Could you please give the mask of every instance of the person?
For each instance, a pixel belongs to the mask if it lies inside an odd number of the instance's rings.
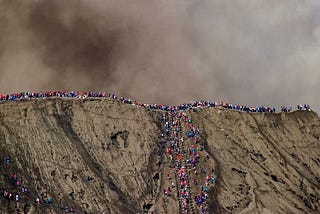
[[[170,181],[171,177],[170,173],[169,172],[167,175],[167,179],[169,179]]]
[[[51,204],[52,202],[52,198],[48,197],[50,198],[48,198],[47,197],[46,204]]]
[[[74,209],[70,207],[68,207],[67,211],[70,212],[74,212]]]
[[[22,188],[22,192],[25,193],[29,193],[29,191],[27,187],[23,186]]]
[[[17,173],[13,173],[12,178],[15,182],[17,179]]]
[[[4,159],[4,163],[9,164],[11,161],[9,156],[5,156]]]
[[[211,175],[211,176],[210,180],[212,184],[215,183],[216,179],[215,179],[214,175]]]

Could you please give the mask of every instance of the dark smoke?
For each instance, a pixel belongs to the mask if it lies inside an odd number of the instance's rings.
[[[71,7],[76,7],[69,10],[69,1],[62,1],[58,3],[55,1],[43,1],[31,7],[27,28],[31,30],[37,42],[45,46],[40,59],[51,69],[55,72],[55,80],[48,83],[53,87],[71,88],[66,85],[69,81],[64,79],[84,77],[84,81],[88,82],[88,89],[92,87],[103,88],[104,85],[112,83],[117,80],[113,76],[114,66],[116,62],[117,58],[121,57],[122,48],[121,43],[130,33],[125,29],[115,25],[116,20],[108,22],[109,17],[100,17],[92,11],[81,8],[81,5],[71,3]],[[103,19],[106,25],[105,29],[101,29],[96,20]],[[80,83],[79,88],[84,86]]]
[[[166,103],[175,104],[192,100],[206,99],[252,105],[286,105],[302,103],[308,103],[318,111],[320,102],[317,98],[320,88],[320,74],[318,70],[320,63],[320,4],[316,1],[287,0],[283,1],[243,1],[191,0],[180,1],[146,0],[133,1],[129,0],[57,0],[53,1],[45,0],[0,0],[0,87],[2,94],[19,91],[56,90],[106,90],[147,102]]]

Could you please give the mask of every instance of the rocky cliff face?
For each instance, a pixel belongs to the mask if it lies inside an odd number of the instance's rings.
[[[162,112],[148,110],[141,107],[121,104],[117,101],[106,99],[46,99],[4,103],[0,105],[0,153],[1,157],[0,186],[0,210],[4,213],[58,213],[69,211],[80,213],[141,213],[148,210],[160,213],[179,213],[179,203],[175,195],[167,197],[163,195],[163,189],[168,183],[167,176],[169,161],[161,149]],[[207,168],[214,168],[217,175],[216,184],[210,193],[208,206],[211,213],[320,213],[320,119],[315,113],[304,111],[290,113],[270,114],[257,113],[251,114],[223,109],[199,109],[187,113],[193,119],[193,124],[201,129],[201,143],[210,157],[209,161],[203,161]],[[23,187],[27,188],[28,192],[22,192]],[[192,193],[198,187],[193,186]],[[5,193],[12,193],[11,198]],[[40,203],[34,202],[39,197]],[[195,208],[194,213],[200,212]]]

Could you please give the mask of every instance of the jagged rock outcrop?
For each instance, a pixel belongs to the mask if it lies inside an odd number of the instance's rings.
[[[52,99],[30,100],[0,104],[0,154],[1,158],[0,185],[0,209],[2,213],[50,213],[61,213],[64,208],[71,207],[78,213],[141,213],[147,210],[165,211],[169,213],[176,212],[178,202],[170,198],[163,202],[163,186],[166,182],[166,160],[160,147],[161,112],[132,105],[125,105],[115,100],[107,99]],[[320,119],[316,113],[305,111],[273,114],[263,113],[248,113],[216,108],[205,108],[188,112],[191,116],[194,124],[201,129],[201,141],[205,146],[205,151],[215,160],[217,176],[215,188],[210,194],[209,210],[215,213],[320,213]],[[21,192],[21,186],[17,186],[12,177],[14,173],[28,187],[29,193],[20,193],[18,202],[3,196],[4,191]],[[34,201],[38,196],[43,203],[48,198],[52,198],[52,204],[36,204]]]

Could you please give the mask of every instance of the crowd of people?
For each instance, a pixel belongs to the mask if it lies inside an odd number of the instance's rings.
[[[24,213],[27,213],[27,207],[31,204],[40,207],[47,206],[48,208],[55,209],[65,212],[75,213],[85,213],[81,211],[76,210],[71,207],[58,205],[54,202],[52,198],[43,194],[39,195],[33,190],[28,187],[28,183],[23,176],[16,172],[13,167],[11,158],[7,155],[3,155],[3,162],[2,169],[9,169],[5,171],[13,171],[12,175],[6,175],[3,171],[3,175],[9,177],[6,179],[8,182],[4,188],[0,188],[0,207],[4,203],[9,203],[7,204],[13,203],[17,204],[19,203],[23,205],[22,207]],[[19,207],[15,205],[17,213],[20,213]]]
[[[179,207],[182,213],[194,213],[194,205],[197,206],[201,214],[208,213],[208,193],[210,185],[214,185],[216,180],[213,168],[209,175],[203,164],[201,167],[201,159],[210,158],[209,154],[205,154],[204,147],[200,142],[200,132],[199,128],[195,127],[192,122],[191,117],[187,115],[186,111],[180,112],[182,111],[171,110],[168,115],[163,114],[163,130],[161,134],[162,139],[161,146],[164,150],[169,161],[169,172],[166,178],[170,180],[174,177],[176,181],[171,183],[171,185],[163,190],[164,195],[168,197],[172,197],[172,191],[175,190],[179,203]],[[192,190],[196,189],[198,191],[191,191],[192,187],[191,184],[194,185]],[[183,126],[185,131],[185,135],[183,135]],[[180,124],[184,122],[184,126]]]
[[[5,95],[0,95],[0,102],[15,101],[19,100],[34,99],[39,99],[55,97],[58,98],[77,98],[81,99],[90,98],[110,98],[118,101],[125,104],[140,106],[144,107],[148,109],[161,110],[169,111],[174,110],[191,110],[196,108],[213,107],[219,107],[239,111],[247,112],[251,113],[254,112],[258,112],[275,113],[276,109],[273,107],[259,106],[255,107],[251,106],[230,104],[231,103],[222,102],[198,101],[194,101],[178,105],[151,104],[147,104],[139,102],[136,100],[123,97],[119,97],[113,93],[101,92],[92,92],[94,91],[86,92],[79,92],[73,91],[69,92],[61,91],[50,91],[46,92],[28,92],[16,93]],[[302,105],[297,105],[297,110],[306,110],[311,111],[310,105],[306,104]],[[281,112],[290,112],[294,109],[291,107],[281,106]]]
[[[304,110],[311,111],[310,105],[306,104],[302,105],[297,105],[297,110]],[[281,106],[281,112],[291,112],[293,110],[292,106]]]
[[[207,206],[209,186],[214,185],[216,181],[216,177],[213,169],[209,174],[204,167],[200,166],[200,160],[203,158],[211,158],[208,154],[200,156],[204,151],[204,147],[200,143],[200,130],[193,125],[191,118],[186,114],[187,110],[193,110],[199,108],[213,107],[214,108],[222,108],[239,111],[252,113],[256,112],[275,113],[276,109],[273,107],[252,107],[240,105],[235,105],[223,102],[219,103],[206,101],[195,101],[178,105],[148,104],[141,103],[135,100],[122,97],[118,98],[115,94],[104,92],[69,92],[56,91],[52,92],[36,92],[16,93],[8,95],[0,95],[0,102],[4,102],[34,99],[57,98],[71,98],[75,99],[98,98],[109,98],[125,104],[140,106],[150,110],[160,110],[167,111],[169,115],[163,114],[164,129],[161,135],[163,139],[161,146],[166,152],[167,156],[171,162],[170,167],[174,175],[176,181],[171,183],[171,185],[163,190],[164,194],[168,197],[172,197],[172,191],[175,190],[179,199],[179,205],[184,213],[189,213],[194,209],[193,205],[197,206],[202,214],[208,213],[208,204]],[[32,194],[15,172],[12,176],[12,184],[21,190],[13,193],[5,189],[2,196],[9,201],[13,200],[20,201],[20,194]],[[35,197],[35,204],[42,203],[53,206],[52,198],[42,199]],[[304,110],[311,111],[311,107],[307,104],[302,105],[297,105],[297,110]],[[191,180],[193,185],[199,186],[198,193],[191,193]],[[281,106],[281,112],[290,112],[294,109],[291,107]],[[186,128],[184,137],[182,131],[182,122],[184,122]],[[11,159],[6,157],[3,162],[10,165]],[[72,208],[64,207],[59,207],[69,212],[73,212]],[[197,175],[202,175],[204,179],[196,179]],[[167,179],[172,179],[172,175],[168,173]],[[205,181],[204,183],[200,184],[201,181]]]

